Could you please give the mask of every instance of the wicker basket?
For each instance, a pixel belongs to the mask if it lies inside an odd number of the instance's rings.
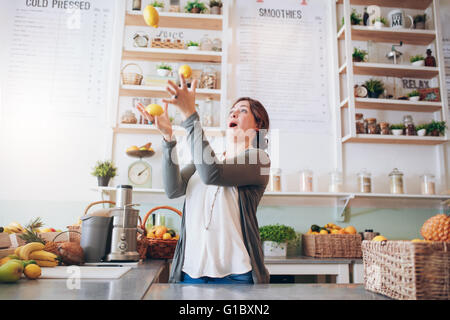
[[[422,242],[400,241],[386,241],[378,242],[366,240],[362,242],[362,246],[364,269],[364,283],[367,290],[382,294],[395,299],[404,300],[446,300],[450,299],[450,242]]]
[[[66,228],[70,231],[75,231],[69,233],[69,241],[72,242],[77,242],[79,243],[81,238],[81,234],[82,230],[81,229],[81,225],[71,225]],[[106,200],[102,201],[97,201],[89,204],[86,208],[83,215],[87,215],[87,213],[92,206],[99,204],[107,203],[115,205],[115,202]]]
[[[129,63],[124,66],[121,71],[121,74],[123,85],[141,85],[141,84],[143,77],[143,71],[141,67],[137,64],[133,63]],[[127,67],[132,65],[137,66],[140,72],[141,73],[124,72],[124,71]]]
[[[180,40],[176,40],[172,42],[169,38],[164,41],[159,38],[154,38],[156,39],[152,39],[151,43],[151,47],[154,48],[174,49],[184,49],[185,44],[184,43],[184,42]]]
[[[361,244],[362,240],[360,234],[339,234],[317,235],[308,235],[302,234],[302,246],[304,255],[313,257],[326,258],[362,258]]]
[[[146,238],[146,230],[145,226],[148,218],[152,214],[157,210],[162,209],[168,209],[176,213],[181,217],[183,213],[175,208],[168,206],[159,206],[154,208],[147,212],[141,225],[141,230],[143,228],[146,241],[148,242],[147,257],[155,259],[172,259],[173,257],[178,240],[173,239],[169,240]]]

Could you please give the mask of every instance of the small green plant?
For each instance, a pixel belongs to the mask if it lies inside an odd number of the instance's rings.
[[[436,136],[438,132],[440,135],[444,135],[445,133],[446,127],[447,129],[446,122],[444,121],[435,121],[433,120],[432,122],[426,125],[427,133],[435,133]]]
[[[368,53],[364,50],[359,50],[358,48],[354,48],[354,51],[352,55],[354,61],[364,61],[365,58]]]
[[[404,124],[392,124],[390,127],[391,130],[403,130],[405,128]]]
[[[413,90],[413,91],[407,94],[409,98],[410,97],[420,96],[420,94],[417,90]]]
[[[355,9],[352,9],[352,12],[350,16],[352,26],[353,25],[360,25],[363,20],[361,14],[358,14]],[[343,16],[341,23],[343,27],[345,21]]]
[[[377,18],[372,20],[372,23],[379,22],[380,22],[384,25],[387,25],[387,20],[383,17],[379,17]]]
[[[162,2],[156,1],[156,0],[152,2],[151,1],[150,5],[156,8],[156,7],[163,8],[164,8],[164,3]]]
[[[382,81],[374,79],[369,79],[371,80],[367,80],[364,84],[368,91],[368,92],[377,97],[382,93],[384,92],[384,85]]]
[[[419,14],[420,15],[415,15],[413,19],[414,20],[414,24],[422,22],[426,22],[426,14],[421,15]]]
[[[412,63],[418,61],[426,59],[421,55],[414,55],[416,56],[412,56],[410,59],[411,64]]]
[[[159,65],[158,64],[157,69],[162,69],[172,71],[172,67],[170,65],[163,63]]]
[[[189,41],[186,45],[187,47],[194,46],[199,46],[199,43],[193,41]]]
[[[294,240],[297,236],[293,228],[288,226],[276,224],[277,225],[269,225],[261,227],[259,229],[261,241],[271,241],[275,242],[280,243],[292,240]]]
[[[197,0],[193,1],[188,1],[185,7],[185,11],[188,12],[192,12],[193,9],[196,9],[201,13],[205,12],[207,9],[207,8],[205,4],[200,2]]]
[[[101,162],[103,161],[97,161],[96,165],[91,173],[93,176],[100,177],[108,177],[112,178],[116,176],[117,170],[117,169],[112,162],[113,161],[107,161]]]
[[[427,125],[425,124],[419,124],[421,125],[417,125],[415,128],[417,132],[418,131],[424,129],[426,130],[427,129]]]
[[[215,7],[222,7],[223,3],[222,5],[222,1],[218,0],[212,0],[209,2],[209,6],[210,8]]]

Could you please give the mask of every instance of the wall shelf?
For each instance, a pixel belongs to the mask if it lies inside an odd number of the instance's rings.
[[[402,136],[371,134],[358,134],[353,137],[349,135],[342,138],[342,143],[367,143],[390,144],[400,144],[423,145],[437,145],[446,143],[448,141],[446,137],[434,137],[426,136],[422,137],[416,136]]]
[[[384,27],[380,29],[377,29],[371,26],[359,26],[355,25],[351,27],[351,39],[354,41],[366,41],[371,40],[375,42],[392,43],[398,43],[402,40],[404,44],[413,45],[428,45],[436,39],[436,32],[433,30],[402,29],[393,29],[388,27]],[[338,40],[345,40],[346,35],[345,32],[345,26],[342,26],[338,33]]]
[[[203,62],[220,63],[222,59],[222,52],[210,51],[194,51],[186,49],[173,49],[151,48],[124,48],[123,55],[123,60],[134,60],[167,61],[175,61],[198,62]]]
[[[439,102],[418,101],[416,102],[407,100],[387,99],[358,98],[355,98],[355,108],[358,109],[386,110],[393,111],[400,111],[423,112],[435,112],[440,111],[443,103]],[[341,108],[348,108],[348,98],[341,103]]]
[[[383,77],[411,78],[424,79],[430,79],[439,76],[439,68],[435,67],[419,67],[411,65],[400,65],[377,63],[355,62],[353,65],[353,71],[355,75],[369,75]],[[339,69],[341,74],[347,73],[347,68],[342,67]]]
[[[180,28],[211,30],[222,30],[223,15],[203,14],[180,13],[168,12],[159,13],[160,18],[159,23],[159,27]],[[142,11],[127,11],[125,18],[125,24],[129,26],[143,26],[148,27],[143,18]]]
[[[119,124],[119,126],[113,128],[114,133],[135,134],[159,134],[158,129],[154,125],[146,124]],[[203,128],[205,135],[210,136],[224,136],[226,131],[219,127],[205,127]],[[173,134],[176,136],[186,136],[186,131],[183,127],[179,126],[173,126]]]
[[[433,0],[377,0],[373,0],[368,4],[372,5],[377,5],[381,7],[404,8],[424,10],[430,6]],[[350,0],[350,4],[353,5],[368,6],[367,0]],[[343,4],[343,0],[337,0],[336,4]]]
[[[157,87],[138,85],[122,85],[119,94],[120,96],[143,97],[147,97],[166,98],[170,97],[166,91],[165,87]],[[197,97],[200,100],[205,100],[206,98],[210,98],[219,102],[221,98],[221,89],[204,89],[198,88],[200,89],[196,89]]]

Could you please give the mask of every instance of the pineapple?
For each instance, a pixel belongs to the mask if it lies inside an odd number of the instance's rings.
[[[450,241],[450,216],[443,214],[438,214],[428,219],[423,225],[421,229],[421,234],[425,240],[436,241]]]
[[[39,217],[34,220],[31,221],[25,228],[25,230],[22,235],[18,236],[22,239],[27,243],[35,242],[39,242],[45,244],[45,240],[43,240],[40,236],[37,229],[43,226],[43,224],[40,217]]]

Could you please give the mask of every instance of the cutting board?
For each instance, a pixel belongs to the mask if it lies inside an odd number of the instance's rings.
[[[130,270],[131,270],[131,267],[104,267],[74,266],[58,266],[56,267],[42,267],[41,275],[40,279],[65,279],[76,276],[78,272],[76,268],[79,268],[79,274],[82,279],[118,279]]]

